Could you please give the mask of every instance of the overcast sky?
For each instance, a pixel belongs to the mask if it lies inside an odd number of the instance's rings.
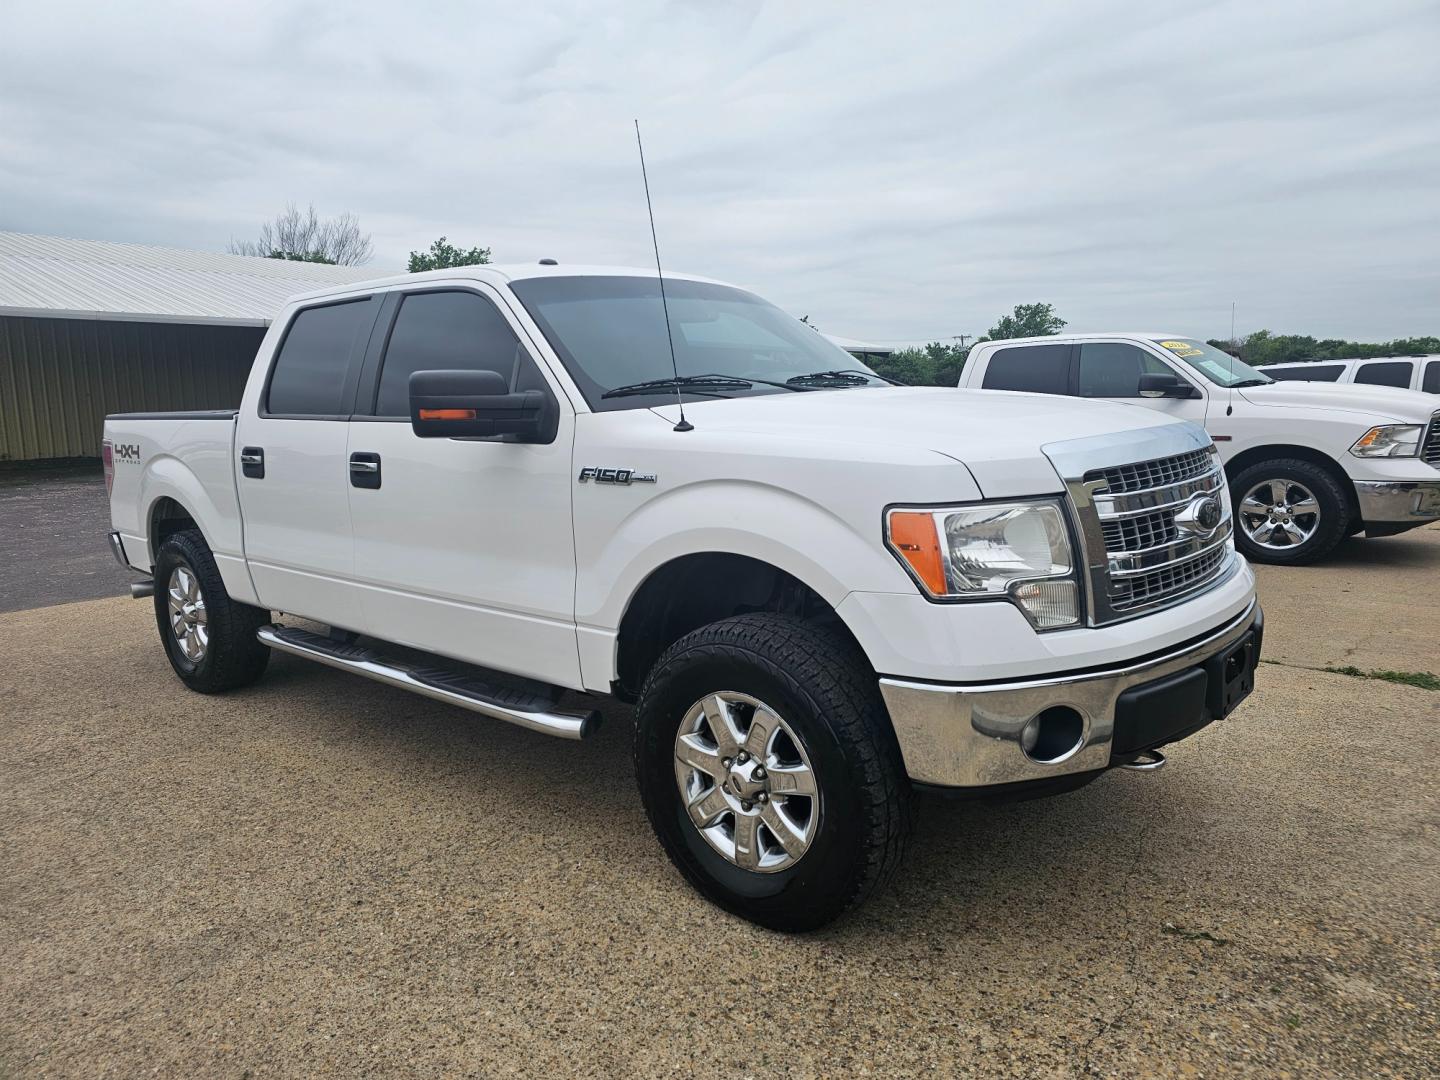
[[[1226,337],[1234,300],[1241,334],[1258,328],[1369,340],[1440,331],[1440,10],[1435,0],[1136,3],[527,3],[248,2],[244,4],[5,2],[0,46],[0,229],[221,250],[292,200],[329,214],[352,211],[375,239],[375,270],[389,273],[437,236],[493,247],[495,260],[645,264],[652,258],[631,120],[642,122],[665,264],[745,285],[833,333],[884,341],[981,333],[1015,303],[1050,300],[1075,329],[1134,328]]]

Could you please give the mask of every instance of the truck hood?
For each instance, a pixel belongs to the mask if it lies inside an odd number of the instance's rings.
[[[1099,435],[1148,430],[1183,423],[1143,407],[1038,394],[941,388],[895,387],[769,395],[685,404],[686,416],[697,430],[743,434],[759,440],[806,440],[832,443],[857,459],[865,460],[867,446],[903,446],[931,451],[961,462],[968,468],[986,497],[1026,496],[1057,493],[1064,488],[1040,446]],[[675,405],[653,409],[672,424],[679,416]]]
[[[1323,409],[1353,413],[1370,420],[1393,420],[1425,423],[1440,406],[1440,400],[1434,395],[1408,389],[1360,384],[1279,381],[1268,385],[1241,388],[1234,392],[1256,406],[1287,408]],[[1222,401],[1225,390],[1213,392]]]

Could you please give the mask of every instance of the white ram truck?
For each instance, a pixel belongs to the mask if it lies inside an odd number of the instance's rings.
[[[104,433],[116,557],[147,578],[131,590],[153,598],[159,634],[177,676],[195,691],[215,693],[257,680],[275,649],[555,736],[584,739],[597,726],[596,694],[635,703],[634,768],[648,817],[675,866],[713,902],[771,928],[816,928],[872,892],[893,872],[906,839],[914,788],[993,796],[1065,791],[1117,766],[1153,770],[1165,761],[1158,749],[1227,714],[1252,689],[1263,629],[1251,570],[1232,545],[1230,511],[1214,446],[1197,425],[1122,405],[890,385],[811,330],[749,292],[691,276],[658,277],[642,270],[541,266],[450,269],[337,288],[292,300],[264,338],[238,412],[109,416]]]
[[[1128,402],[1205,426],[1224,461],[1236,517],[1238,549],[1251,561],[1300,565],[1319,560],[1350,535],[1389,536],[1440,520],[1440,411],[1433,396],[1413,390],[1379,386],[1279,381],[1204,342],[1173,335],[1146,333],[1095,333],[981,342],[970,351],[959,386]]]

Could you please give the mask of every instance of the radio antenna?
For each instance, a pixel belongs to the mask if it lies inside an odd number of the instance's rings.
[[[679,432],[692,431],[694,426],[685,419],[683,397],[679,383],[678,366],[669,316],[662,269],[648,180],[638,119],[634,120],[645,194],[654,250],[668,345],[672,362],[672,370],[675,380],[675,389],[679,414],[679,420],[673,430]]]

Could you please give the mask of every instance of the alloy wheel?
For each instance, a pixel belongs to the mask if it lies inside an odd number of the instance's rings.
[[[749,871],[772,873],[790,868],[809,850],[820,825],[821,805],[816,777],[799,737],[773,708],[744,693],[726,691],[710,694],[693,704],[683,718],[674,743],[675,775],[684,806],[695,828],[711,847],[730,863]]]
[[[167,588],[167,600],[170,628],[183,656],[193,664],[203,660],[208,650],[209,638],[208,619],[204,596],[194,572],[188,566],[180,565],[172,571]]]
[[[1277,478],[1260,482],[1252,486],[1241,499],[1237,508],[1241,527],[1250,541],[1261,548],[1277,551],[1291,550],[1307,542],[1315,535],[1321,520],[1321,508],[1315,496],[1306,486],[1293,480]]]

